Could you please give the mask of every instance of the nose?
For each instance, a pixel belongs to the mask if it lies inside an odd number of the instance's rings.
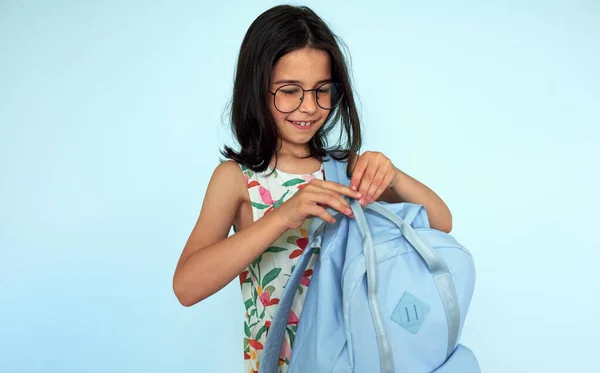
[[[306,91],[305,90],[303,99],[299,108],[299,112],[300,111],[304,113],[311,114],[315,113],[317,109],[316,96],[316,91]]]

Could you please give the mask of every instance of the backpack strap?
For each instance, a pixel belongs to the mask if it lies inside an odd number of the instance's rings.
[[[391,221],[400,228],[403,235],[425,262],[432,276],[443,304],[445,310],[448,327],[448,344],[446,358],[450,357],[454,350],[458,339],[460,324],[460,310],[455,285],[446,262],[420,238],[414,229],[396,214],[376,202],[367,206],[367,208],[383,216]]]
[[[451,356],[457,342],[460,325],[460,312],[455,285],[446,263],[426,244],[420,238],[410,224],[420,209],[413,209],[415,215],[407,216],[408,222],[386,208],[381,204],[374,202],[365,207],[379,214],[391,221],[400,229],[403,235],[425,262],[433,278],[442,301],[446,315],[448,326],[447,358]],[[363,250],[365,257],[367,275],[368,297],[378,342],[381,363],[383,373],[386,365],[390,367],[389,371],[393,372],[393,356],[390,345],[384,330],[377,300],[377,263],[372,241],[363,208],[353,199],[348,199],[363,237]],[[349,186],[350,180],[346,173],[346,164],[329,158],[325,165],[325,173],[334,176],[336,182]]]
[[[296,292],[303,275],[315,249],[321,247],[322,241],[322,235],[328,223],[319,218],[315,218],[312,222],[309,232],[310,239],[308,244],[286,284],[281,297],[275,314],[268,332],[259,367],[259,373],[278,373],[279,365],[279,358],[292,305]],[[335,217],[342,214],[333,210],[328,211]]]
[[[309,242],[290,277],[287,282],[281,297],[275,314],[268,332],[259,367],[259,373],[278,373],[280,352],[282,346],[286,328],[295,294],[304,272],[313,253],[316,247],[321,247],[323,233],[328,223],[316,217],[312,220],[309,232]],[[338,168],[328,160],[336,161],[326,156],[324,165],[325,176],[327,180],[334,181],[338,181]],[[330,208],[327,210],[332,216],[336,217],[342,214],[337,211]]]
[[[356,199],[351,198],[347,198],[354,215],[363,239],[362,246],[365,259],[367,282],[367,298],[372,317],[373,324],[378,346],[380,361],[381,373],[395,373],[393,354],[390,342],[385,329],[377,295],[378,281],[378,270],[374,246],[369,230],[363,208]],[[350,180],[347,175],[347,163],[343,163],[330,158],[325,164],[325,174],[335,175],[335,181],[346,186],[350,186]]]
[[[322,234],[328,223],[320,219],[314,217],[309,232],[309,236],[312,232],[312,237],[307,247],[298,262],[285,287],[276,312],[268,332],[259,367],[259,373],[277,373],[280,352],[292,304],[297,288],[315,247],[320,247],[322,242]],[[348,201],[356,217],[363,239],[363,249],[365,253],[367,268],[368,300],[371,311],[378,344],[382,373],[394,373],[394,364],[391,346],[386,334],[377,298],[377,269],[373,244],[368,228],[362,207],[357,200],[349,198]],[[325,176],[327,180],[349,185],[350,181],[346,173],[346,164],[327,157],[324,164]],[[335,217],[342,214],[330,208],[327,211]]]
[[[278,373],[279,359],[286,328],[295,294],[299,285],[300,281],[315,248],[320,246],[320,240],[310,242],[298,262],[295,268],[287,282],[282,295],[276,312],[268,332],[259,367],[259,373]],[[320,229],[324,229],[325,223],[320,226]]]
[[[451,356],[457,343],[460,326],[460,311],[454,282],[445,261],[437,255],[435,251],[422,241],[410,224],[420,209],[411,209],[415,212],[403,219],[379,203],[375,202],[365,207],[379,214],[393,222],[401,231],[403,235],[425,262],[433,278],[442,301],[446,315],[448,326],[448,333],[447,358]],[[372,241],[363,209],[354,199],[348,198],[364,241],[363,249],[366,263],[368,287],[368,296],[374,321],[380,352],[382,368],[387,359],[392,360],[392,353],[381,320],[376,297],[377,289],[377,264]],[[350,180],[346,173],[346,164],[329,157],[324,165],[325,175],[332,175],[330,180],[349,186]]]

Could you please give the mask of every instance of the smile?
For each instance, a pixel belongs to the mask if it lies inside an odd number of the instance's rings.
[[[304,130],[310,129],[315,122],[316,124],[316,121],[293,121],[287,120],[296,127],[301,129]]]

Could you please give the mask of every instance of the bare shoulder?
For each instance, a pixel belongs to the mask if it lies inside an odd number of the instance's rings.
[[[242,177],[242,171],[240,165],[236,162],[232,160],[227,160],[220,163],[215,169],[213,174],[220,177],[224,176],[229,178]]]
[[[207,188],[201,210],[196,223],[186,243],[179,262],[178,267],[192,254],[196,251],[202,248],[215,243],[227,237],[231,227],[238,214],[246,190],[243,175],[240,167],[235,161],[226,161],[219,164],[214,170]]]
[[[240,193],[245,191],[245,183],[240,165],[234,161],[228,160],[219,164],[214,171],[210,181],[209,188],[212,186],[216,186],[229,192],[237,192],[233,195],[240,197],[244,194]]]
[[[210,216],[211,221],[217,215],[224,214],[234,219],[237,217],[239,208],[241,204],[247,197],[246,185],[240,165],[233,160],[228,160],[219,164],[213,172],[206,193],[202,211],[205,216]]]

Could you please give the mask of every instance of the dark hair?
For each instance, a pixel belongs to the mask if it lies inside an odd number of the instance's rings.
[[[323,20],[308,7],[300,6],[280,5],[265,11],[250,26],[243,40],[238,59],[231,106],[231,123],[233,132],[240,147],[239,153],[226,145],[221,153],[226,157],[244,165],[255,172],[265,171],[271,159],[277,152],[278,131],[269,109],[267,98],[272,70],[274,66],[282,56],[292,51],[307,47],[323,50],[330,55],[332,80],[343,85],[343,99],[339,105],[331,111],[325,123],[309,142],[310,157],[314,157],[322,161],[326,153],[336,160],[347,160],[357,154],[361,146],[361,135],[359,117],[356,109],[348,70],[344,56],[338,44],[339,39],[330,29]],[[337,145],[328,149],[327,136],[340,120],[343,126]]]

